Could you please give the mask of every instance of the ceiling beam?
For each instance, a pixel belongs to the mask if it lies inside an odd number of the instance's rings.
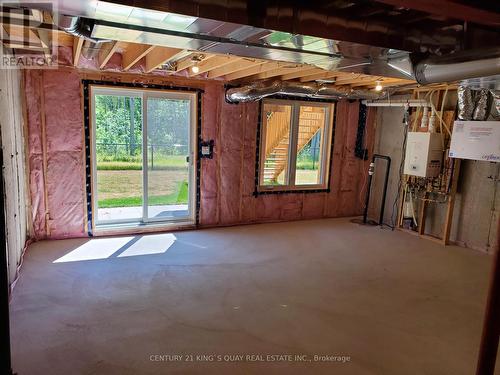
[[[116,41],[109,43],[104,43],[101,47],[98,54],[98,64],[100,69],[103,69],[115,52],[120,45],[120,42]]]
[[[216,78],[221,76],[225,76],[237,72],[250,68],[254,66],[258,66],[265,63],[267,61],[259,60],[254,60],[245,59],[241,60],[234,61],[226,65],[213,69],[209,71],[207,77],[210,78]]]
[[[123,70],[126,71],[128,70],[151,51],[155,48],[155,46],[140,44],[132,43],[128,43],[126,48],[122,55],[122,62]]]
[[[175,57],[182,53],[184,51],[181,49],[165,47],[161,47],[157,46],[149,52],[146,56],[146,65],[145,67],[146,73],[149,73],[156,69],[170,60],[175,59]]]
[[[73,65],[76,66],[77,66],[80,58],[84,40],[83,38],[75,37],[73,41]]]
[[[217,56],[208,60],[204,60],[198,64],[199,72],[195,73],[191,71],[189,73],[189,77],[193,77],[204,73],[217,68],[222,67],[231,63],[237,61],[241,60],[241,58],[228,55],[220,55],[222,56]]]
[[[376,0],[377,2],[401,8],[411,9],[431,14],[433,15],[472,22],[479,24],[500,27],[500,14],[472,6],[460,3],[456,1],[446,0],[437,1],[433,0]]]

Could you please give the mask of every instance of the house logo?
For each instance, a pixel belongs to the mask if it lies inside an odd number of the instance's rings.
[[[1,40],[0,53],[0,69],[44,69],[57,67],[57,45],[58,29],[56,25],[55,15],[53,3],[48,3],[38,2],[34,3],[22,2],[4,2],[0,0],[0,36]]]

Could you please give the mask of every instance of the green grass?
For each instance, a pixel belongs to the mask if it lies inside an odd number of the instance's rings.
[[[97,166],[97,170],[142,170],[142,160],[138,159],[134,160],[110,160],[106,158],[98,156]],[[187,169],[186,157],[181,155],[169,156],[160,156],[154,158],[154,169],[161,170],[182,170]],[[149,161],[149,167],[151,167],[151,161]]]
[[[315,170],[319,169],[320,165],[319,161],[317,159],[313,164],[313,160],[310,158],[306,158],[297,160],[297,169],[304,170]]]
[[[151,205],[188,204],[188,185],[187,181],[180,182],[176,192],[168,195],[164,195],[150,196],[148,200],[149,205]],[[113,198],[103,199],[98,201],[98,207],[102,208],[125,207],[142,206],[142,196],[133,196],[131,197],[127,197]]]

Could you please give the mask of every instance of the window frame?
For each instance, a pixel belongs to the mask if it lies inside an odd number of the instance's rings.
[[[305,100],[301,98],[267,98],[260,101],[257,141],[256,174],[255,179],[256,183],[255,190],[255,195],[273,193],[322,192],[329,191],[331,171],[331,160],[333,153],[336,101],[327,100]],[[288,184],[284,185],[264,185],[263,180],[265,157],[265,141],[266,133],[264,127],[266,114],[264,112],[265,104],[270,104],[292,106],[290,126],[290,140],[288,148],[288,158],[287,163],[288,169],[286,173],[288,177]],[[326,117],[325,122],[325,126],[321,141],[320,166],[319,172],[321,182],[318,184],[295,184],[298,134],[299,128],[299,115],[301,106],[312,106],[325,108]]]
[[[162,225],[181,224],[194,224],[198,214],[198,201],[197,197],[199,168],[198,162],[199,120],[198,113],[199,109],[198,90],[164,88],[153,88],[145,86],[126,85],[115,85],[106,82],[100,83],[90,82],[87,87],[89,108],[89,116],[88,120],[90,149],[88,150],[91,173],[91,183],[89,187],[90,193],[89,199],[92,212],[92,219],[91,226],[92,232],[110,227],[117,230],[123,225],[149,226],[158,224]],[[190,200],[188,206],[188,216],[176,219],[148,218],[148,199],[143,199],[142,206],[143,213],[142,217],[130,219],[99,220],[98,213],[96,138],[96,122],[95,95],[127,96],[142,99],[142,149],[147,148],[147,117],[146,98],[153,97],[190,100],[191,104],[190,113],[190,121],[189,164],[189,179],[188,194]],[[147,156],[142,161],[142,193],[146,198],[148,189],[148,161]]]

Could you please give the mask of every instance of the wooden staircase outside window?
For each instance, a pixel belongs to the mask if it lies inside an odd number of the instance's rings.
[[[282,105],[275,111],[269,111],[267,117],[265,157],[263,175],[263,184],[270,185],[278,184],[278,178],[287,167],[290,143],[290,121],[291,107]],[[299,125],[297,139],[297,156],[318,132],[323,130],[325,119],[324,111],[322,108],[301,106],[299,117]]]

